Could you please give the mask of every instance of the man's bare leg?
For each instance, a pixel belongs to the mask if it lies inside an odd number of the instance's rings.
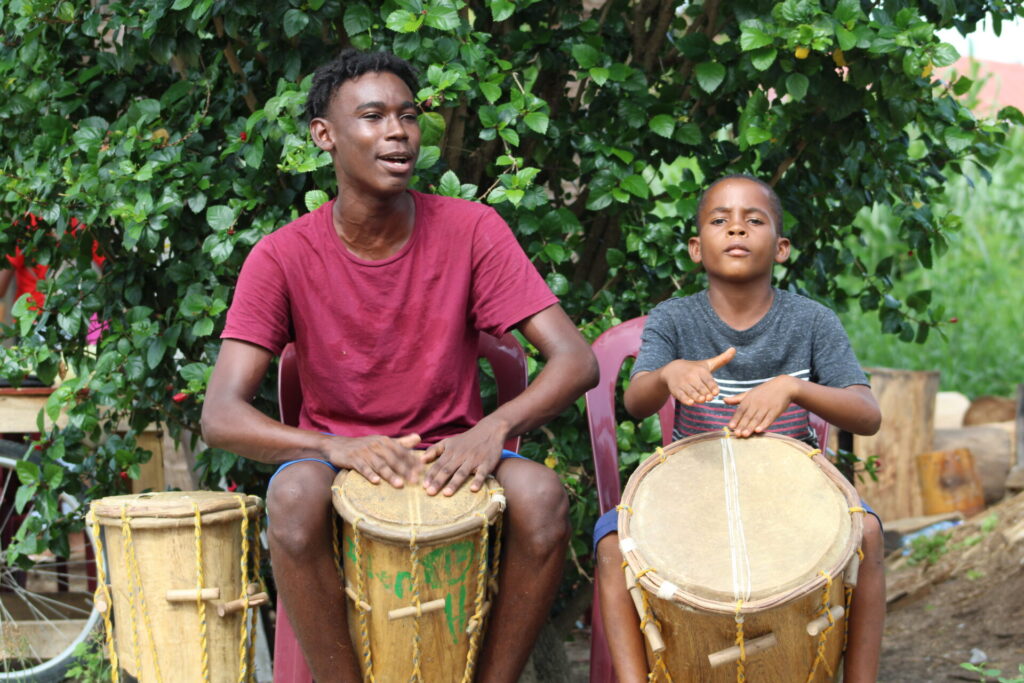
[[[289,466],[277,475],[267,496],[269,521],[268,534],[273,571],[277,588],[311,672],[318,683],[361,681],[358,662],[349,637],[343,589],[338,576],[333,555],[332,528],[333,510],[330,487],[335,475],[329,467],[317,462],[301,462]]]
[[[504,489],[508,505],[503,519],[504,533],[498,592],[491,611],[476,678],[479,683],[516,682],[525,666],[539,631],[547,619],[562,577],[566,551],[571,531],[568,520],[568,499],[561,481],[551,469],[531,461],[509,458],[502,461],[496,471],[496,477]]]

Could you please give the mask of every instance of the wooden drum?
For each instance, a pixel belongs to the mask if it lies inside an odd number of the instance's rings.
[[[428,496],[422,486],[410,484],[398,490],[385,483],[373,485],[355,471],[340,471],[333,485],[333,505],[344,521],[343,557],[350,632],[365,680],[390,681],[472,681],[490,599],[496,590],[504,496],[496,481],[489,477],[480,491],[474,493],[465,485],[452,496]]]
[[[259,518],[263,504],[258,497],[224,492],[189,491],[148,493],[114,496],[92,501],[90,515],[97,546],[97,607],[104,615],[112,664],[141,681],[254,681],[255,612],[247,610],[267,601],[259,580]]]
[[[855,490],[818,450],[788,437],[768,435],[739,439],[724,431],[691,436],[658,450],[633,473],[624,492],[618,515],[620,547],[626,560],[625,574],[647,638],[649,665],[656,678],[681,681],[794,681],[833,680],[845,646],[845,618],[856,579],[864,509]]]

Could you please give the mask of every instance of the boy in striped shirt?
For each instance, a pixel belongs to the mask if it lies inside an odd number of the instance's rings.
[[[725,176],[708,187],[697,206],[697,235],[689,239],[689,254],[707,273],[708,288],[691,296],[666,300],[652,310],[643,332],[641,348],[624,398],[626,410],[639,420],[656,412],[671,395],[676,401],[673,439],[728,427],[735,436],[744,437],[772,431],[817,445],[807,412],[811,411],[846,431],[870,436],[880,428],[880,412],[838,317],[824,305],[772,286],[773,265],[784,262],[790,254],[790,241],[781,235],[782,215],[780,199],[769,185],[751,176]],[[622,683],[647,680],[644,650],[636,614],[625,588],[613,510],[600,519],[595,530],[602,611],[616,673]],[[861,574],[851,607],[844,678],[847,683],[876,680],[885,606],[881,521],[873,513],[865,516]]]

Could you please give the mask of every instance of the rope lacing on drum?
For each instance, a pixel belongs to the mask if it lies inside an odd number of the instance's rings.
[[[729,546],[733,588],[733,597],[737,600],[749,600],[752,589],[751,567],[743,525],[739,493],[739,480],[735,454],[733,450],[731,435],[727,427],[722,427],[725,435],[720,441],[723,476],[723,486],[729,537]]]
[[[120,669],[113,637],[113,628],[110,616],[113,604],[112,598],[106,578],[105,565],[105,558],[100,527],[93,510],[91,519],[96,553],[97,575],[97,586],[94,597],[95,604],[101,604],[105,606],[102,612],[104,623],[106,645],[111,666],[111,675],[112,683],[118,683]]]
[[[162,677],[150,620],[141,581],[141,574],[136,556],[130,524],[127,515],[127,504],[122,504],[121,509],[122,533],[124,540],[126,555],[125,560],[129,591],[130,611],[130,619],[133,649],[138,677],[142,678],[141,653],[137,631],[138,625],[134,614],[136,609],[134,597],[137,590],[139,601],[139,607],[150,645],[155,674],[158,683],[162,683]]]
[[[466,666],[461,683],[469,683],[473,680],[479,641],[483,628],[485,605],[484,598],[488,582],[487,571],[487,551],[489,543],[489,521],[486,515],[480,512],[473,513],[482,520],[479,544],[479,557],[477,565],[476,592],[474,603],[474,614],[470,619],[467,625],[467,632],[470,636],[469,649]],[[492,576],[497,576],[495,572]]]
[[[245,495],[240,495],[238,499],[241,510],[241,555],[240,559],[241,579],[241,586],[242,622],[240,628],[239,659],[239,683],[243,683],[254,678],[253,674],[254,664],[253,660],[254,648],[249,647],[250,631],[250,619],[255,619],[255,612],[250,613],[249,602],[249,573],[248,568],[249,550],[248,519],[246,499]],[[259,539],[257,534],[256,544],[258,545]]]
[[[650,623],[660,632],[661,628],[661,624],[654,614],[646,591],[642,590],[640,592],[643,611],[640,626],[642,634]],[[673,681],[666,665],[664,655],[662,651],[653,651],[654,660],[654,664],[648,675],[648,681],[653,682],[659,680],[659,676],[663,676],[670,683]],[[649,568],[644,570],[636,575],[637,581],[641,576],[653,570]]]
[[[736,636],[734,642],[739,649],[739,656],[737,660],[737,683],[742,683],[746,680],[745,669],[746,654],[744,632],[743,628],[744,622],[744,617],[741,611],[742,609],[743,600],[737,599],[734,618],[736,625]]]
[[[375,683],[373,672],[371,648],[370,647],[366,605],[368,604],[364,583],[364,574],[362,568],[362,551],[359,524],[365,519],[361,516],[352,521],[355,568],[357,586],[355,603],[359,616],[360,644],[362,652],[364,681],[368,683]]]
[[[419,577],[421,570],[419,559],[419,549],[416,540],[416,532],[415,527],[411,529],[409,542],[412,591],[413,601],[415,608],[415,615],[413,633],[413,666],[410,678],[410,683],[422,683],[421,660],[421,630],[420,619],[422,615]]]
[[[337,521],[337,515],[331,515],[332,531],[332,540],[333,556],[336,572],[342,585],[344,586],[344,572],[342,566],[342,560]]]
[[[851,506],[847,509],[851,513],[866,513],[866,509],[861,506]]]
[[[834,675],[826,658],[825,652],[828,636],[835,626],[836,622],[830,607],[830,597],[833,580],[831,575],[826,571],[822,570],[818,572],[825,578],[825,585],[823,589],[820,608],[817,616],[826,616],[829,624],[819,633],[816,655],[807,678],[808,683],[812,682],[819,663],[823,666],[830,680]]]
[[[846,612],[846,623],[849,624],[854,586],[850,584],[845,584],[844,589],[844,604]],[[844,640],[842,649],[844,653],[846,652],[849,632],[849,628],[844,630]],[[863,551],[859,546],[856,550],[858,556],[858,560],[862,563],[864,556]]]
[[[819,448],[815,449],[812,449],[806,453],[807,457],[812,458],[817,455],[822,454],[822,450]]]
[[[666,460],[666,455],[662,447],[658,446],[655,451],[655,453],[658,457],[658,462],[663,464]]]
[[[196,599],[199,624],[202,680],[209,682],[210,678],[209,670],[208,641],[206,613],[206,606],[202,596],[202,592],[205,583],[203,562],[201,525],[201,513],[197,503],[193,501],[194,518],[195,565],[196,571]]]
[[[625,511],[632,516],[634,510],[629,506],[621,503],[615,506],[616,511]]]

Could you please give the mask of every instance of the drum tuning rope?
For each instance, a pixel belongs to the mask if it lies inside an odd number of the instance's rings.
[[[474,613],[469,625],[471,629],[469,651],[463,677],[461,683],[470,683],[473,679],[480,636],[483,631],[484,609],[484,600],[486,588],[488,582],[487,571],[487,559],[489,540],[489,521],[486,515],[480,512],[473,513],[482,520],[479,544],[479,560],[477,564],[476,591],[474,602]],[[500,560],[500,527],[496,544],[496,550],[495,569],[491,576],[497,577],[497,565]],[[498,524],[502,515],[498,515]]]
[[[852,597],[854,589],[853,585],[847,582],[844,586],[844,600],[846,611],[846,617],[848,621],[851,611]],[[842,650],[845,654],[848,642],[849,628],[844,630],[844,641]],[[857,546],[856,551],[858,558],[858,562],[862,562],[864,557],[863,550]]]
[[[731,433],[727,427],[723,427],[724,436],[720,439],[723,474],[723,486],[728,527],[734,598],[738,600],[749,600],[752,588],[750,560],[742,520],[742,514],[739,496],[739,481],[735,455],[732,445]]]
[[[342,568],[343,564],[340,545],[337,521],[338,515],[331,515],[332,525],[332,545],[336,572],[342,585],[344,585],[344,572]]]
[[[815,455],[822,454],[822,450],[819,448],[808,451],[806,454],[808,458],[813,458]]]
[[[141,576],[135,551],[131,529],[127,514],[127,504],[122,504],[121,509],[122,533],[124,540],[126,555],[125,561],[129,590],[130,615],[129,619],[132,638],[133,651],[138,675],[142,677],[141,650],[138,637],[138,619],[135,615],[135,594],[137,590],[142,620],[148,635],[157,683],[162,683],[162,676],[156,651],[156,646],[142,585]]]
[[[818,664],[822,664],[830,679],[835,677],[827,661],[825,651],[828,637],[836,623],[830,607],[830,597],[833,581],[832,576],[826,571],[822,570],[818,572],[825,578],[825,584],[822,595],[819,616],[827,616],[828,624],[819,634],[816,655],[807,678],[807,683],[811,683],[817,670]]]
[[[94,541],[96,549],[97,581],[97,587],[93,601],[97,605],[103,604],[106,608],[101,610],[103,616],[105,631],[105,639],[111,665],[111,675],[112,683],[119,683],[119,665],[113,638],[113,629],[110,616],[113,602],[106,579],[105,564],[106,563],[100,527],[94,512],[90,512]]]
[[[360,515],[352,523],[355,566],[358,599],[355,603],[359,613],[360,642],[364,667],[364,672],[363,676],[366,683],[375,683],[373,672],[372,657],[370,646],[367,619],[367,612],[362,605],[368,604],[367,596],[365,592],[364,579],[362,564],[362,551],[359,525],[365,519]]]
[[[667,668],[663,650],[652,650],[654,658],[654,665],[648,675],[648,679],[649,683],[658,681],[661,676],[669,683],[673,683],[673,680]],[[654,614],[646,591],[640,590],[643,612],[640,625],[641,633],[643,633],[648,624],[653,624],[656,629],[660,632],[661,628],[661,624]],[[645,573],[651,571],[651,567],[636,575],[636,581]],[[623,564],[628,566],[628,562]]]
[[[193,502],[194,518],[194,533],[197,583],[196,590],[196,599],[199,622],[201,657],[201,670],[204,682],[210,680],[209,670],[208,639],[205,602],[202,598],[201,592],[205,584],[202,550],[202,532],[201,514],[198,503]]]
[[[248,531],[249,521],[247,511],[246,498],[241,494],[238,498],[241,510],[241,555],[240,559],[241,581],[241,589],[242,616],[240,630],[239,657],[239,683],[244,683],[248,680],[252,680],[253,662],[253,648],[248,647],[250,634],[250,619],[254,619],[254,612],[250,613],[249,604],[249,573],[248,569],[249,551],[249,538]],[[256,546],[258,546],[259,541],[257,528]]]
[[[744,617],[742,613],[742,609],[743,599],[737,599],[734,618],[736,625],[736,636],[734,642],[739,649],[739,656],[737,660],[737,683],[743,683],[746,679],[745,670],[746,651],[743,624],[744,626]]]
[[[419,549],[416,540],[416,531],[414,526],[410,534],[409,546],[410,552],[411,576],[413,600],[416,610],[414,623],[413,646],[413,669],[410,679],[410,683],[422,683],[421,661],[421,642],[420,619],[422,615],[420,594],[419,575],[421,570],[418,553]]]

